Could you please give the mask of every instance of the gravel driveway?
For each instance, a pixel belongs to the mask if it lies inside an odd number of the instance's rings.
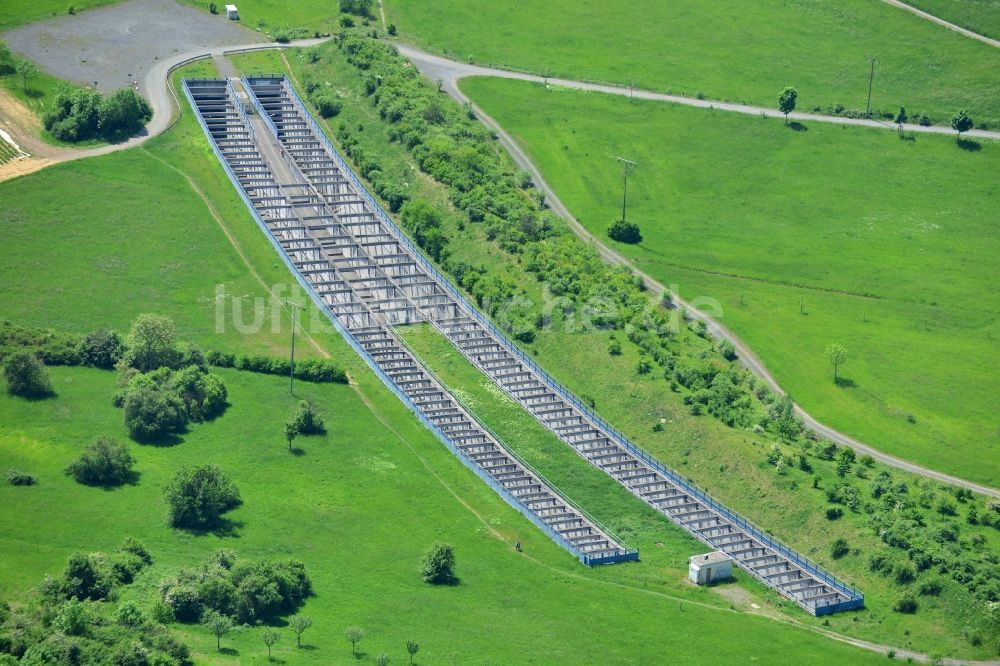
[[[60,78],[91,86],[98,81],[98,89],[105,93],[138,80],[142,89],[145,72],[159,60],[178,54],[212,46],[245,44],[267,40],[262,34],[245,28],[221,15],[211,15],[179,4],[172,0],[130,0],[124,3],[82,12],[16,28],[2,36],[13,51],[31,59],[42,69]]]

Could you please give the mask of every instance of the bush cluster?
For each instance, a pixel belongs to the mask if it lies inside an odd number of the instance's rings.
[[[210,464],[192,468],[182,467],[163,491],[168,508],[168,521],[173,527],[204,530],[216,527],[221,523],[223,514],[241,504],[240,494],[234,483],[215,465]]]
[[[234,354],[215,351],[209,351],[205,357],[208,364],[217,367],[234,368],[246,371],[266,374],[283,375],[288,376],[290,368],[289,359],[259,355],[252,355]],[[306,359],[296,361],[294,375],[296,379],[320,383],[348,383],[346,372],[333,361],[324,359]]]
[[[211,419],[222,413],[227,405],[227,389],[222,379],[193,364],[177,371],[164,367],[145,373],[135,371],[122,373],[123,388],[114,401],[124,409],[125,424],[131,436],[140,441],[152,441],[183,430],[189,422],[198,422]]]
[[[21,351],[12,354],[6,358],[3,368],[8,392],[13,395],[29,398],[40,398],[53,394],[52,382],[44,365],[35,354],[27,351]]]
[[[152,113],[148,103],[131,88],[122,88],[105,97],[94,91],[64,87],[57,95],[53,103],[53,109],[44,116],[44,127],[56,138],[63,141],[74,142],[97,138],[113,141],[121,140],[138,132],[151,117]]]
[[[109,620],[105,601],[115,588],[131,581],[131,575],[123,577],[110,569],[116,565],[136,572],[142,567],[134,561],[122,562],[133,556],[148,564],[152,561],[145,549],[131,539],[117,553],[108,557],[98,552],[87,556],[76,554],[71,559],[63,578],[58,581],[48,578],[28,601],[12,608],[0,604],[0,664],[112,664],[122,666],[185,666],[191,663],[189,649],[173,637],[164,626],[149,621],[133,602],[124,602],[111,614],[114,620]],[[92,588],[93,594],[81,596],[74,593],[76,583],[66,580],[67,576],[101,579]]]
[[[47,579],[43,586],[43,592],[47,597],[60,599],[95,600],[106,600],[112,598],[117,587],[131,583],[139,572],[152,563],[152,557],[143,545],[134,539],[128,537],[114,553],[108,554],[100,552],[86,553],[77,552],[71,556],[60,578],[56,579]]]
[[[66,471],[80,483],[98,486],[110,486],[119,485],[128,481],[132,476],[132,467],[135,461],[126,444],[119,443],[110,437],[103,435],[87,447],[78,459],[71,464]]]
[[[162,601],[177,621],[189,623],[198,622],[208,610],[235,618],[240,623],[253,624],[272,620],[279,616],[295,612],[312,592],[312,585],[303,564],[295,560],[279,561],[266,560],[250,561],[240,560],[233,551],[221,550],[200,567],[180,570],[176,576],[162,580],[159,590]]]

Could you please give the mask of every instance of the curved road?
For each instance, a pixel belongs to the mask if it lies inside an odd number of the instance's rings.
[[[772,108],[699,99],[618,86],[555,78],[495,68],[479,66],[438,56],[408,45],[397,44],[398,51],[410,60],[429,79],[441,82],[445,90],[457,99],[457,81],[464,77],[481,76],[521,80],[548,84],[562,87],[678,104],[682,105],[765,117],[784,118],[782,112]],[[897,130],[898,125],[873,119],[858,119],[791,111],[787,119]],[[949,127],[905,124],[901,127],[909,132],[954,135],[955,131]],[[962,136],[1000,140],[1000,131],[970,130]],[[463,103],[468,101],[463,94],[460,99]]]
[[[177,54],[159,61],[148,69],[142,81],[142,89],[150,104],[153,114],[143,131],[125,141],[86,149],[80,149],[43,143],[26,128],[16,123],[11,123],[5,127],[22,148],[33,155],[44,159],[37,160],[36,170],[55,162],[67,161],[106,154],[135,147],[169,129],[175,122],[175,111],[179,111],[179,104],[169,82],[169,75],[176,68],[193,61],[223,56],[227,54],[249,51],[313,46],[330,38],[298,40],[287,44],[260,42],[231,46],[223,46]],[[31,172],[23,169],[18,175]]]
[[[458,85],[459,79],[470,76],[493,76],[542,82],[544,77],[476,66],[450,60],[404,45],[397,45],[400,52],[411,60],[420,72],[431,80],[440,81],[443,89],[458,102],[470,105],[480,119],[495,132],[518,166],[531,174],[535,184],[544,194],[551,209],[566,220],[577,235],[594,245],[606,261],[627,266],[644,280],[648,287],[657,294],[667,293],[666,287],[630,263],[628,259],[603,243],[582,226],[562,202],[524,151],[503,128],[462,92]],[[886,465],[941,482],[969,489],[981,494],[1000,498],[1000,490],[930,469],[888,454],[823,424],[796,404],[795,411],[809,429],[837,444],[847,446]],[[704,321],[713,337],[730,341],[737,350],[740,362],[776,392],[785,393],[763,363],[743,341],[713,318],[690,306],[676,295],[671,294],[678,306],[687,308],[694,318]],[[707,101],[634,90],[635,97],[688,104],[692,106],[720,108],[759,115],[763,112],[775,118],[783,115],[774,110],[736,105],[715,105]],[[630,89],[548,78],[550,84],[629,96]],[[877,121],[859,120],[851,121],[837,117],[806,114],[789,114],[804,119],[882,127]],[[912,126],[913,131],[952,133],[944,128]],[[979,132],[978,136],[1000,139],[1000,132]]]
[[[904,10],[972,39],[979,41],[996,48],[1000,48],[1000,41],[990,38],[947,21],[899,0],[883,0],[885,3]]]

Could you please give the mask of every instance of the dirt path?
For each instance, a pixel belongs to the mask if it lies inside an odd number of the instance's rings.
[[[1000,48],[1000,41],[985,36],[947,21],[899,0],[883,0],[885,3],[904,10],[956,32],[996,48]]]
[[[482,122],[495,131],[501,143],[520,167],[530,173],[535,184],[542,191],[551,210],[566,220],[577,235],[595,247],[607,262],[627,266],[644,280],[650,290],[659,295],[668,292],[665,286],[633,264],[625,257],[593,235],[576,220],[523,149],[499,123],[487,114],[462,92],[458,85],[459,80],[467,76],[484,75],[544,82],[542,77],[479,67],[445,59],[404,45],[399,45],[400,52],[411,60],[427,78],[441,81],[443,89],[458,102],[470,105]],[[930,469],[888,454],[820,422],[796,404],[795,413],[802,418],[806,427],[823,437],[892,467],[989,496],[1000,497],[1000,490]],[[739,361],[778,394],[785,393],[774,377],[746,343],[713,318],[692,307],[676,295],[671,294],[675,303],[689,311],[695,319],[705,322],[709,332],[716,338],[730,341],[737,350]],[[606,92],[610,87],[548,79],[549,84],[571,83],[570,87]],[[676,101],[673,96],[645,93],[646,98]],[[829,122],[841,122],[846,119],[798,114],[802,117],[816,119],[827,118]],[[613,94],[629,95],[628,88],[612,88]],[[691,105],[708,107],[709,103],[702,100],[689,100]],[[1000,139],[1000,132],[979,132]],[[858,121],[853,124],[879,124],[874,121]],[[746,106],[758,115],[763,110]],[[779,112],[771,110],[772,115],[780,117]],[[917,127],[921,130],[934,129]],[[637,97],[641,91],[635,91]]]
[[[459,94],[458,81],[465,77],[482,76],[521,80],[562,87],[678,104],[686,106],[751,115],[759,117],[785,118],[778,109],[686,97],[625,87],[546,77],[496,68],[478,66],[432,54],[408,45],[397,44],[400,53],[412,61],[419,71],[432,81],[440,81],[444,89],[454,97]],[[800,112],[793,112],[787,115],[789,120],[869,127],[897,131],[898,125],[873,119],[857,119]],[[909,132],[954,135],[955,131],[948,127],[904,124],[903,130]],[[976,130],[963,133],[965,137],[1000,140],[1000,131]]]

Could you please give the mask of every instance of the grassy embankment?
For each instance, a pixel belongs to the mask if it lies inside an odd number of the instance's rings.
[[[1000,301],[990,286],[997,283],[996,184],[990,175],[1000,167],[1000,145],[988,141],[964,151],[949,137],[923,136],[907,142],[890,133],[815,123],[794,132],[781,123],[681,107],[490,79],[464,81],[463,88],[519,140],[559,195],[586,228],[664,284],[676,284],[684,297],[708,296],[722,304],[723,322],[749,343],[785,387],[814,416],[894,455],[997,487],[1000,483],[1000,438],[995,411],[1000,379],[991,369],[998,348],[997,323]],[[629,217],[640,225],[644,241],[635,246],[612,243],[604,230],[620,211],[620,172],[611,155],[625,155],[641,164],[629,183]],[[836,385],[823,351],[833,341],[845,345],[851,354]]]

